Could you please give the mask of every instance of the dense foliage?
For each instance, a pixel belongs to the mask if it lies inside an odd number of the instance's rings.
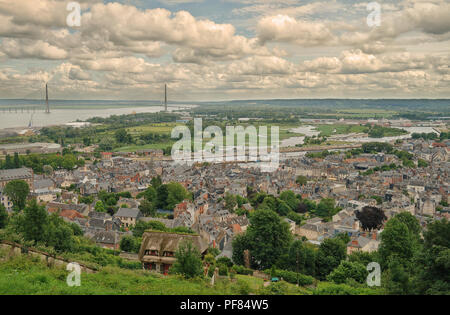
[[[6,184],[3,191],[4,195],[8,196],[9,200],[12,202],[14,210],[18,211],[22,210],[25,206],[27,198],[30,192],[29,185],[25,181],[21,180],[12,180]]]
[[[198,277],[203,275],[203,265],[200,252],[190,241],[185,241],[180,244],[175,254],[176,261],[169,271],[176,274],[180,274],[187,278],[191,278]]]

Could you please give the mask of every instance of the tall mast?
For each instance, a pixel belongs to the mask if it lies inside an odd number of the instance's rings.
[[[46,111],[44,112],[49,113],[50,113],[49,103],[48,96],[48,85],[46,82]]]
[[[165,110],[167,113],[167,84],[165,84]]]

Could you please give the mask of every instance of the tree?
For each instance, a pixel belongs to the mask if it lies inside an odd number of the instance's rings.
[[[229,211],[233,213],[237,205],[236,197],[229,193],[226,193],[225,198],[225,208]]]
[[[106,209],[103,202],[100,199],[96,204],[94,210],[97,212],[106,212]]]
[[[78,201],[79,203],[86,204],[92,204],[94,200],[93,196],[87,196],[85,197],[79,196]]]
[[[167,209],[168,207],[167,200],[169,193],[167,185],[160,185],[157,189],[157,196],[156,203],[156,207],[160,209]]]
[[[14,180],[7,183],[4,189],[4,194],[8,196],[8,197],[12,202],[16,211],[19,211],[23,209],[26,205],[26,200],[30,192],[29,186],[28,185],[25,181],[21,180]]]
[[[418,159],[418,167],[423,168],[428,167],[429,165],[426,161],[422,159]]]
[[[343,232],[344,233],[340,233],[335,237],[343,241],[344,244],[348,244],[351,240],[350,236],[347,233]]]
[[[162,181],[160,176],[156,176],[151,179],[151,186],[155,188],[155,189],[159,189],[157,188],[162,185]]]
[[[32,241],[36,243],[45,241],[46,235],[46,231],[48,220],[48,215],[46,210],[44,206],[39,206],[34,198],[33,200],[29,202],[28,206],[24,208],[22,217],[18,222],[19,224],[18,229],[24,235],[25,240]]]
[[[282,263],[283,269],[287,269],[296,272],[304,274],[313,275],[315,274],[315,252],[313,248],[300,240],[295,240],[290,246],[287,259],[286,258],[284,267]]]
[[[72,154],[67,154],[63,156],[62,167],[67,170],[73,170],[73,169],[77,164],[77,158]]]
[[[428,225],[426,230],[424,232],[424,245],[426,249],[430,249],[434,246],[441,246],[446,248],[450,248],[450,222],[446,219],[442,219],[444,220],[435,221]]]
[[[52,175],[54,171],[52,166],[48,165],[44,165],[43,167],[43,171],[47,176]]]
[[[391,258],[399,259],[403,263],[407,263],[413,257],[414,251],[415,240],[409,230],[407,225],[398,218],[394,217],[387,222],[383,231],[381,234],[381,240],[378,251],[380,255],[382,266],[387,267]]]
[[[200,252],[193,244],[191,241],[183,241],[179,246],[179,247],[175,254],[176,261],[173,265],[171,271],[177,274],[180,274],[187,278],[192,278],[203,275],[203,266]]]
[[[316,274],[321,280],[325,280],[326,276],[332,272],[335,268],[339,266],[340,262],[346,258],[346,244],[341,240],[337,238],[330,239],[326,239],[320,244],[319,249],[317,253],[316,266]]]
[[[14,154],[14,168],[20,168],[21,166],[21,162],[19,156],[19,155],[16,151]]]
[[[232,258],[233,262],[237,265],[245,265],[244,252],[244,251],[249,249],[250,248],[250,244],[248,236],[245,234],[239,234],[233,238],[232,245]]]
[[[5,169],[13,169],[14,167],[14,163],[13,163],[9,154],[7,154],[5,158]]]
[[[368,272],[363,264],[356,262],[351,262],[343,260],[338,267],[333,270],[327,277],[327,280],[340,284],[346,283],[348,279],[352,279],[359,283],[365,283],[368,273]]]
[[[45,242],[47,246],[51,246],[56,250],[61,252],[70,251],[74,249],[75,243],[73,237],[74,234],[72,229],[64,220],[55,213],[48,217],[48,222],[45,228]]]
[[[138,238],[128,235],[124,236],[123,236],[120,242],[120,247],[121,251],[123,251],[131,253],[135,253],[139,252],[140,246],[140,241]]]
[[[191,197],[190,193],[186,190],[184,186],[179,183],[175,182],[170,182],[172,183],[167,184],[167,189],[168,193],[166,203],[167,204],[166,209],[171,210],[173,210],[177,204],[178,204],[186,199],[191,199]]]
[[[114,147],[115,143],[113,138],[108,136],[103,136],[100,141],[99,144],[99,146],[100,150],[105,151],[112,151]]]
[[[139,209],[144,216],[150,216],[152,217],[156,215],[157,210],[153,203],[148,201],[145,199],[144,199],[139,206]]]
[[[295,211],[298,207],[299,201],[296,196],[295,193],[290,190],[286,190],[288,191],[283,191],[280,195],[280,199],[286,202],[290,209],[291,210]]]
[[[117,205],[117,201],[118,201],[116,197],[117,196],[111,195],[106,199],[106,205],[112,207],[110,206],[115,206]]]
[[[214,247],[210,247],[209,249],[208,247],[207,253],[213,255],[213,257],[217,257],[220,253],[220,250],[219,249]]]
[[[87,137],[85,137],[84,136],[83,141],[84,146],[90,146],[91,144],[91,138]]]
[[[366,267],[369,263],[378,261],[378,253],[376,252],[370,252],[354,251],[348,256],[348,260],[351,262],[356,262],[360,263]]]
[[[386,287],[388,293],[394,295],[409,294],[411,289],[411,283],[410,276],[407,270],[404,265],[404,263],[397,259],[398,258],[394,256],[389,258],[388,269],[386,272],[387,276]]]
[[[157,196],[157,192],[155,188],[152,186],[151,186],[147,188],[143,194],[144,198],[148,201],[152,202],[156,201]]]
[[[450,291],[450,222],[445,219],[439,221],[435,221],[429,224],[424,232],[424,248],[420,251],[416,251],[417,255],[414,261],[415,271],[417,276],[414,282],[414,286],[418,294],[448,294]]]
[[[303,200],[298,204],[297,209],[294,210],[299,213],[304,213],[308,212],[309,208],[308,209],[308,204],[304,201],[306,200]]]
[[[262,209],[276,211],[277,209],[277,200],[274,196],[270,195],[266,195],[264,198],[263,202],[258,206],[258,209]]]
[[[266,269],[275,264],[279,257],[286,253],[292,239],[288,224],[282,220],[273,210],[257,210],[250,218],[250,225],[246,232],[249,248],[255,267],[262,269]]]
[[[404,223],[405,223],[408,228],[409,232],[416,236],[418,238],[420,238],[421,228],[419,221],[413,215],[408,212],[402,212],[400,213],[395,215],[395,218]]]
[[[243,197],[239,195],[235,195],[236,200],[237,204],[237,205],[240,209],[245,203],[248,203],[248,199]]]
[[[70,223],[69,226],[72,229],[74,236],[83,236],[84,234],[83,230],[81,228],[78,224],[74,223]]]
[[[2,228],[6,227],[8,220],[8,214],[6,210],[6,209],[2,203],[0,203],[0,229],[4,229]]]
[[[278,199],[276,210],[277,213],[281,216],[288,216],[288,214],[292,211],[288,204],[285,201],[281,200]]]
[[[335,213],[335,200],[331,198],[323,198],[317,206],[316,213],[319,216],[323,218],[327,218],[333,216]]]
[[[132,139],[131,135],[129,135],[125,129],[120,129],[115,132],[115,138],[118,143],[124,143],[122,144],[132,143]]]
[[[301,175],[296,178],[296,183],[301,186],[306,185],[308,181],[308,179],[304,176]]]
[[[227,257],[223,256],[221,257],[220,257],[216,259],[216,263],[219,265],[224,265],[228,267],[229,268],[233,267],[233,263],[231,259]]]
[[[362,211],[355,211],[355,214],[357,218],[361,223],[363,230],[375,230],[380,229],[383,224],[383,223],[387,218],[384,213],[380,208],[365,206],[367,207],[363,207]]]

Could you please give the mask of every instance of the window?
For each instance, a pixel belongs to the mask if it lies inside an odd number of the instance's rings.
[[[174,257],[174,252],[166,251],[165,251],[163,256],[166,257]]]
[[[144,255],[155,256],[159,256],[159,255],[157,250],[145,250]]]

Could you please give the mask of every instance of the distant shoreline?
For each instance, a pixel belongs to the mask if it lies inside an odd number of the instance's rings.
[[[107,118],[113,115],[127,115],[135,113],[155,113],[163,111],[164,107],[160,105],[148,106],[136,106],[136,104],[132,104],[133,106],[108,106],[85,108],[87,107],[53,107],[50,114],[45,114],[42,108],[36,109],[35,110],[26,108],[10,111],[4,108],[0,104],[0,131],[13,131],[27,129],[31,120],[32,124],[32,128],[40,128],[52,126],[60,126],[79,121],[83,122],[95,117]],[[198,106],[189,104],[176,104],[168,107],[169,111],[183,110],[183,108],[192,108]]]

